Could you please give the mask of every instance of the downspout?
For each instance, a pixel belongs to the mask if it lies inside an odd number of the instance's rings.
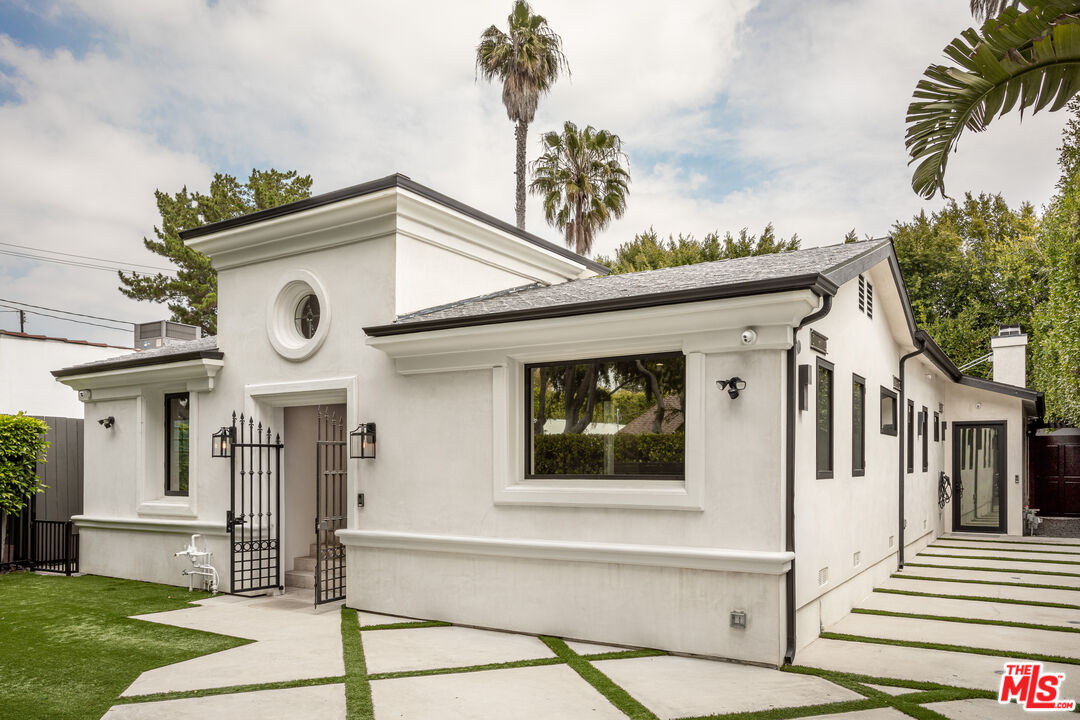
[[[904,569],[905,520],[905,495],[906,461],[905,457],[906,447],[905,429],[906,425],[904,413],[906,413],[905,392],[905,365],[907,360],[923,353],[926,349],[926,342],[919,338],[915,338],[916,349],[900,358],[898,376],[900,380],[899,397],[897,413],[897,429],[899,442],[898,491],[899,504],[898,517],[899,528],[898,533],[899,542],[898,547],[898,569]]]
[[[798,333],[805,326],[827,315],[831,310],[833,298],[831,294],[820,295],[822,303],[818,310],[803,318],[799,325],[793,329],[792,345],[787,352],[787,386],[789,390],[786,424],[785,464],[786,476],[786,515],[785,519],[786,551],[795,553],[795,511],[794,507],[795,487],[795,450],[796,416],[798,405],[798,390],[796,376]],[[786,578],[786,624],[787,646],[784,659],[784,665],[793,664],[796,648],[796,595],[795,560],[793,556]]]

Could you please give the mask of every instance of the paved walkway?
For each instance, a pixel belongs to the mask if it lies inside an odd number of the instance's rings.
[[[105,717],[110,720],[193,719],[232,714],[270,720],[301,717],[346,718],[346,680],[372,702],[375,719],[474,720],[594,718],[598,720],[699,718],[815,706],[798,714],[824,720],[901,720],[910,716],[901,710],[919,705],[951,720],[991,720],[1020,717],[1025,711],[982,697],[956,698],[958,693],[911,686],[913,681],[995,692],[1009,654],[1055,655],[1080,662],[1080,606],[1080,565],[1080,547],[1048,539],[1012,539],[1016,544],[955,536],[939,539],[796,658],[803,672],[784,672],[741,664],[671,656],[658,652],[481,630],[366,613],[356,614],[363,649],[348,662],[343,654],[342,614],[337,606],[313,611],[310,591],[260,598],[221,596],[199,602],[197,607],[145,616],[140,619],[248,638],[257,642],[142,673]],[[1080,698],[1080,667],[1064,663],[1049,668],[1066,673],[1065,698]],[[1053,588],[1022,587],[1030,579]],[[986,623],[1027,623],[1024,628]],[[981,648],[984,655],[962,649]]]

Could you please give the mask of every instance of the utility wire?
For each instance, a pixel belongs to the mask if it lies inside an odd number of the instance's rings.
[[[140,267],[169,272],[176,272],[176,268],[171,268],[124,261],[116,261],[108,259],[45,249],[5,242],[0,242],[0,245],[17,248],[34,252],[41,252],[59,255],[85,260],[105,262],[120,265],[124,265]]]
[[[74,315],[93,319],[132,325],[136,324],[128,321],[86,314],[43,306],[39,306],[23,302],[0,298],[0,302],[9,303],[16,305],[62,313],[66,315]]]
[[[26,313],[74,323],[95,326],[122,332],[127,332],[127,328],[119,328],[112,326],[64,317],[31,310],[24,310]],[[7,307],[11,306],[3,306]]]
[[[53,258],[7,250],[0,249],[0,254],[69,266],[108,271],[114,273],[122,270],[126,270],[136,275],[145,276],[153,276],[152,273],[138,271],[127,267],[112,267],[94,264],[87,262],[72,260],[66,260],[58,258]]]

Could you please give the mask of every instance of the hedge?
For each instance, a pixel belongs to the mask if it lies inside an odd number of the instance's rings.
[[[613,462],[618,473],[641,474],[679,474],[683,463],[685,435],[681,434],[646,434],[589,435],[585,434],[554,434],[533,436],[533,474],[542,475],[597,475],[605,473],[605,453],[610,441],[614,453]]]

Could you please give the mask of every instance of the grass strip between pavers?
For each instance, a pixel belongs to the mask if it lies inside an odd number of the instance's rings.
[[[572,651],[562,639],[546,636],[538,636],[553,652],[599,692],[613,705],[632,720],[658,720],[657,716],[583,657]]]
[[[1072,633],[1080,633],[1080,627],[1070,627],[1021,622],[974,618],[955,616],[944,616],[929,614],[913,613],[872,609],[854,608],[850,612],[856,614],[918,619],[993,626]]]
[[[366,666],[357,610],[351,608],[341,607],[341,625],[342,647],[345,672],[345,684],[346,716],[347,720],[374,720],[374,712],[370,684]]]
[[[1080,587],[1014,582],[983,580],[946,577],[938,577],[922,576],[893,573],[891,578],[940,582],[952,582],[974,584],[1031,588],[1080,592]],[[929,567],[942,567],[940,566],[925,566]]]
[[[467,666],[374,673],[368,676],[368,680],[379,680],[437,675],[469,673],[495,670],[563,664],[564,660],[557,657],[544,657],[515,661]]]
[[[377,624],[360,626],[360,631],[371,631],[401,629],[411,629],[435,627],[450,627],[451,623],[439,621],[413,621],[415,622]]]
[[[1046,559],[1019,558],[1015,557],[1002,558],[990,556],[974,556],[932,553],[924,553],[919,553],[919,557],[933,557],[972,560],[985,560],[1006,562],[1040,563],[1066,565],[1080,565],[1080,561],[1072,560]]]
[[[963,542],[990,543],[1020,545],[1034,545],[1054,547],[1080,547],[1080,543],[1052,543],[1025,541],[1013,541],[1007,540],[985,539],[946,537],[940,538],[949,542]]]
[[[1013,573],[1071,577],[1080,577],[1080,574],[1054,571],[1024,569],[1018,568],[993,568],[973,566],[943,565],[909,562],[904,567],[926,567],[939,569],[977,571],[990,572]]]
[[[114,704],[132,704],[165,701],[192,698],[280,689],[305,687],[341,683],[345,681],[345,676],[332,676],[289,681],[284,681],[238,685],[182,691],[166,692],[132,696],[120,696]]]
[[[903,647],[907,647],[999,657],[1011,658],[1063,664],[1080,665],[1080,659],[1060,656],[1002,650],[917,641],[902,640],[829,632],[821,632],[819,637],[826,639]]]
[[[1064,603],[1047,602],[1007,598],[1001,598],[985,596],[976,596],[933,593],[887,588],[876,588],[873,592],[920,597],[928,597],[980,602],[992,602],[1017,605],[1080,610],[1080,605]]]
[[[1080,557],[1080,551],[1060,551],[1048,550],[1026,549],[1004,548],[979,548],[960,546],[931,544],[926,548],[935,549],[951,549],[980,550],[988,552],[1000,552],[1017,553],[1021,552],[1071,556],[1076,557]]]
[[[825,715],[829,715],[875,709],[889,706],[886,701],[864,698],[859,700],[850,700],[824,704],[781,708],[774,708],[766,710],[741,712],[681,718],[678,720],[784,720]]]

